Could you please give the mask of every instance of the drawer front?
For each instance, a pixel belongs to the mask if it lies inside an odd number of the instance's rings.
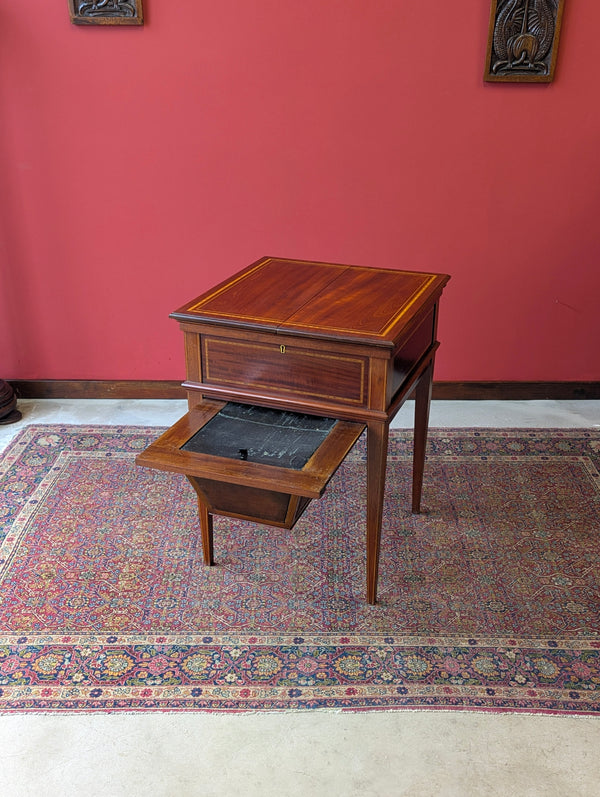
[[[328,400],[358,406],[366,406],[368,391],[368,361],[366,357],[322,352],[303,348],[294,343],[290,345],[277,342],[272,344],[251,342],[234,339],[202,336],[202,368],[203,382],[220,387],[244,388],[256,390],[267,390],[275,395]]]

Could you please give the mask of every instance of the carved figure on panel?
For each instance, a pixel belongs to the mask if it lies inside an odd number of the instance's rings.
[[[118,0],[100,0],[97,2],[78,2],[77,12],[82,16],[124,16],[133,17],[136,13],[135,5],[129,2]]]
[[[492,5],[485,80],[507,80],[539,82],[546,82],[552,79],[555,65],[564,0],[492,0]]]
[[[70,15],[72,23],[83,25],[116,25],[121,24],[130,25],[143,24],[142,0],[69,0]]]

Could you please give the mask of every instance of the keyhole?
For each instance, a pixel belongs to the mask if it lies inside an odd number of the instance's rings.
[[[280,345],[280,351],[283,355],[286,352],[286,348],[284,344]]]

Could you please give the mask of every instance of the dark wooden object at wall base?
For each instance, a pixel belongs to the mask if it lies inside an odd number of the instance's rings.
[[[69,7],[71,22],[78,25],[143,25],[143,13],[142,0],[95,0],[69,0]]]
[[[484,80],[494,82],[529,82],[536,83],[552,81],[556,66],[558,47],[564,4],[564,0],[492,0]]]
[[[22,417],[21,412],[16,409],[17,405],[17,398],[11,385],[0,379],[0,424],[5,425],[19,421]]]

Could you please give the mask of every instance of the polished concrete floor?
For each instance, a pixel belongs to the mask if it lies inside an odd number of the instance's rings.
[[[399,712],[344,714],[330,712],[224,715],[195,714],[125,715],[0,715],[0,795],[139,797],[235,796],[396,797],[517,795],[598,797],[600,793],[600,719],[469,712]],[[432,406],[431,427],[600,427],[600,402],[435,402]],[[36,401],[21,401],[23,420],[16,425],[0,427],[0,451],[25,423],[52,423],[168,425],[186,411],[183,401]],[[395,419],[397,427],[412,425],[410,402]]]

